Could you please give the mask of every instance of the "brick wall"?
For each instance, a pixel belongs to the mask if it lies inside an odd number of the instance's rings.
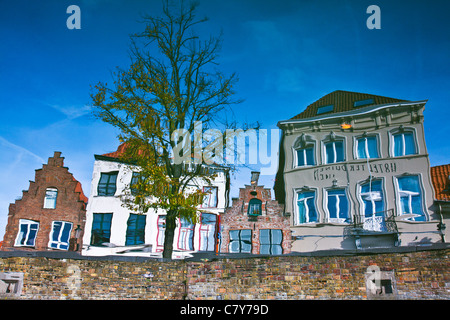
[[[391,271],[395,277],[396,291],[395,299],[450,299],[449,249],[427,251],[341,256],[290,256],[262,257],[235,259],[223,258],[210,261],[177,261],[165,262],[154,260],[131,261],[97,260],[90,258],[68,259],[37,257],[0,257],[0,272],[24,272],[22,295],[16,299],[159,299],[296,299],[369,299],[366,286],[366,272],[370,266],[376,266],[382,271]]]

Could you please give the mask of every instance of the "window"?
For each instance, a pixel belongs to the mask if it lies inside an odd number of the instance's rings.
[[[21,246],[34,247],[37,234],[39,227],[39,222],[33,221],[32,220],[20,219],[19,222],[19,230],[16,238],[15,245],[16,246]]]
[[[362,137],[357,139],[357,158],[360,159],[375,158],[379,158],[377,137],[375,136],[365,136],[367,137]]]
[[[101,173],[101,176],[98,185],[98,195],[101,196],[114,196],[114,195],[116,191],[116,182],[118,174],[118,172],[111,172],[107,173]]]
[[[230,230],[229,235],[230,235],[229,252],[232,253],[251,253],[252,247],[251,239],[251,235],[252,233],[250,229],[245,229],[241,230]]]
[[[145,243],[145,233],[146,219],[146,215],[142,214],[134,214],[130,213],[127,223],[126,239],[125,246],[132,245],[137,245]]]
[[[325,143],[325,158],[326,164],[328,164],[340,162],[345,161],[344,152],[344,141],[340,140],[338,141],[333,141]]]
[[[304,148],[296,150],[297,154],[297,166],[301,167],[302,166],[308,166],[315,165],[314,158],[314,146],[309,146]]]
[[[70,236],[73,224],[69,222],[59,221],[52,221],[52,230],[50,234],[50,239],[48,245],[48,247],[56,249],[67,250],[69,249],[69,244]]]
[[[158,230],[157,237],[157,251],[162,251],[162,250],[164,246],[165,235],[166,223],[166,216],[164,215],[160,215],[158,216],[157,225]]]
[[[200,242],[199,251],[215,251],[216,239],[216,235],[217,215],[209,213],[201,213],[200,238]]]
[[[315,191],[309,191],[307,192],[299,192],[297,196],[297,208],[298,210],[296,218],[295,224],[302,224],[306,223],[317,222],[318,218],[315,205]]]
[[[207,186],[203,187],[203,192],[207,194],[204,197],[202,207],[205,208],[213,208],[217,207],[217,199],[218,187],[212,186]]]
[[[415,154],[417,153],[415,141],[413,132],[398,132],[400,133],[393,134],[393,153],[395,157],[408,155]]]
[[[322,106],[318,108],[317,113],[317,115],[326,113],[331,112],[334,110],[334,105],[325,105],[327,106]]]
[[[182,218],[181,220],[180,218],[180,224],[178,240],[178,249],[183,250],[193,250],[193,244],[194,226],[193,224]]]
[[[375,180],[361,185],[361,189],[360,196],[362,200],[363,204],[363,212],[365,217],[370,217],[374,215],[383,215],[384,207],[384,203],[382,185],[382,180]]]
[[[330,221],[337,222],[345,223],[349,223],[350,221],[349,205],[345,189],[337,189],[333,190],[329,190],[327,193],[327,207],[329,215]]]
[[[282,254],[282,230],[276,229],[260,229],[260,254]]]
[[[368,105],[374,104],[374,100],[372,99],[366,99],[364,100],[359,100],[354,102],[354,107],[358,107]]]
[[[363,203],[362,208],[363,218],[363,227],[365,230],[376,231],[378,232],[386,230],[384,215],[385,206],[383,193],[382,186],[382,180],[375,180],[361,185],[360,197]]]
[[[409,220],[416,221],[425,221],[425,215],[423,210],[421,189],[420,185],[419,176],[415,175],[410,176],[406,176],[397,178],[399,192],[399,208],[398,212],[402,215],[403,214],[414,214],[418,216],[409,218]]]
[[[138,172],[133,172],[132,175],[130,186],[130,190],[132,195],[136,195],[137,194],[139,189],[138,184],[139,180],[140,180]]]
[[[110,242],[111,228],[112,217],[112,213],[94,213],[93,216],[92,234],[91,239],[91,245],[96,246],[101,246],[105,244]]]
[[[251,198],[248,205],[248,215],[252,216],[257,216],[262,214],[262,201],[256,198]]]
[[[58,192],[59,191],[55,188],[47,188],[46,191],[44,201],[44,207],[42,208],[51,209],[55,209],[56,207],[56,203]]]

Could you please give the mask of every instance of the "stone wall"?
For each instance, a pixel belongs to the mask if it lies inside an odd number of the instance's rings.
[[[172,261],[168,262],[146,259],[127,261],[85,259],[64,259],[52,257],[0,256],[0,272],[23,272],[23,288],[20,296],[7,298],[24,299],[147,299],[177,299],[293,299],[372,299],[366,286],[367,272],[369,268],[376,267],[382,272],[391,272],[394,280],[393,285],[395,293],[384,296],[391,299],[450,299],[450,278],[448,257],[450,250],[447,248],[438,250],[367,254],[363,255],[321,256],[296,255],[269,257],[227,258],[193,261]]]

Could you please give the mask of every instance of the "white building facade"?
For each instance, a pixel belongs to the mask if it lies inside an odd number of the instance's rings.
[[[86,215],[86,221],[82,254],[88,256],[120,255],[152,257],[162,257],[164,243],[165,221],[166,211],[161,209],[155,210],[151,209],[145,214],[133,211],[124,205],[122,197],[132,182],[133,174],[139,168],[122,162],[116,157],[116,153],[102,155],[95,155],[95,159],[88,205]],[[203,182],[193,181],[191,188],[201,188],[205,191],[210,191],[199,210],[199,223],[191,224],[183,220],[177,220],[173,246],[173,258],[183,258],[194,252],[203,251],[215,252],[218,248],[218,234],[220,222],[220,213],[223,213],[227,205],[229,189],[229,182],[228,169],[217,167],[210,167],[217,173],[211,184],[207,185]]]

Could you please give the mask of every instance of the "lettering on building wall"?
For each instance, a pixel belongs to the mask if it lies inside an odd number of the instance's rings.
[[[348,172],[369,172],[367,169],[367,164],[337,164],[335,165],[331,165],[319,168],[314,170],[313,175],[314,180],[317,181],[332,179],[336,178],[336,173],[341,171],[345,173],[348,169]],[[390,173],[397,172],[397,167],[395,162],[384,162],[386,163],[369,164],[369,168],[371,173],[376,174]]]

